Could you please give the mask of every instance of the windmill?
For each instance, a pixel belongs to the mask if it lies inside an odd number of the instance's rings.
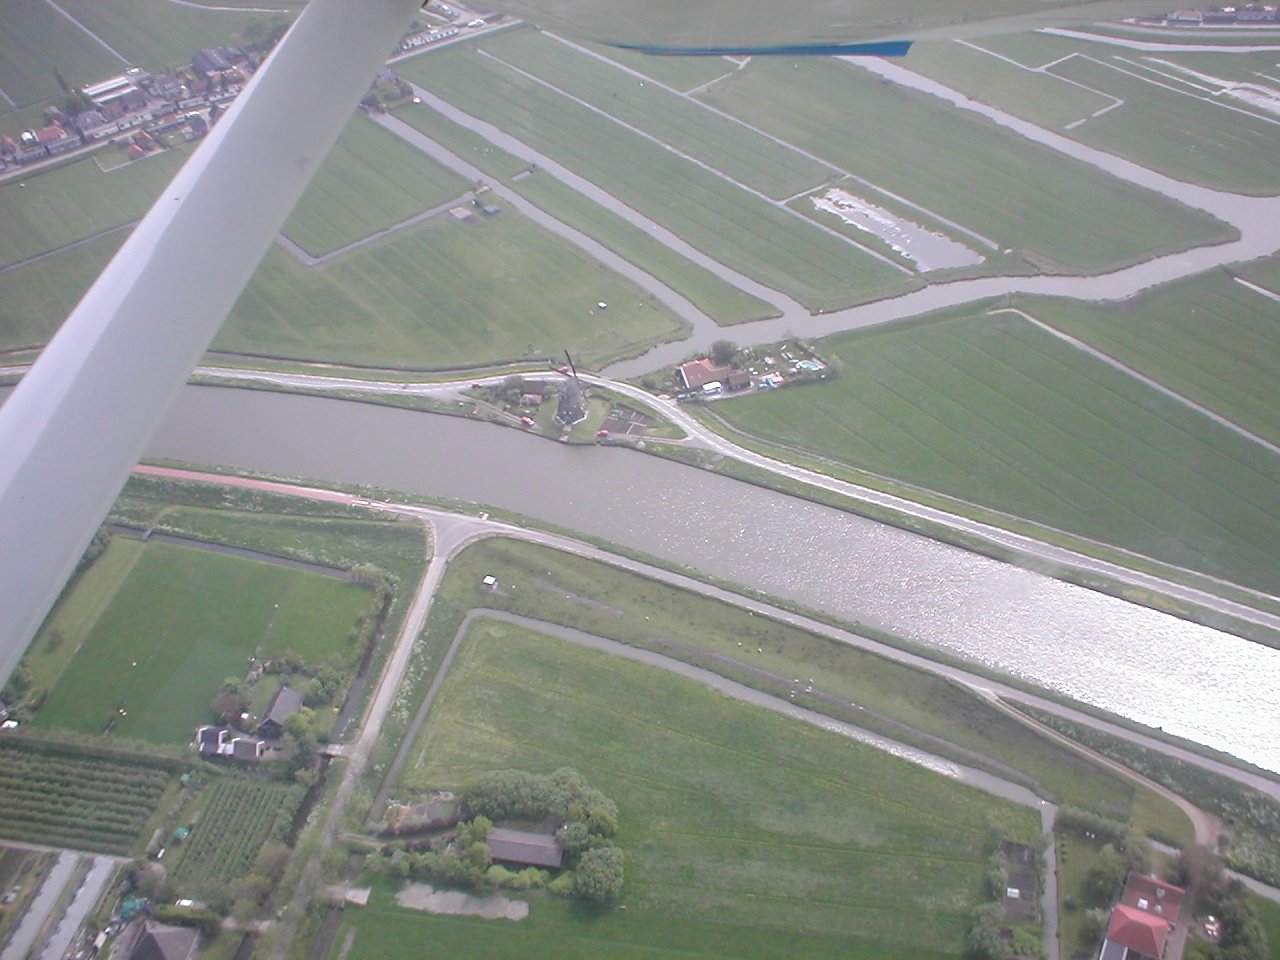
[[[559,402],[555,418],[567,427],[577,423],[586,418],[587,410],[585,394],[574,363],[567,349],[565,354],[570,375],[561,389]]]

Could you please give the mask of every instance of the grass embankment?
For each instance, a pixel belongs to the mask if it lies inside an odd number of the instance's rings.
[[[461,46],[403,63],[399,71],[465,111],[493,123],[531,147],[555,159],[728,266],[799,299],[812,309],[830,309],[899,291],[912,279],[865,253],[855,244],[827,233],[728,180],[666,150],[662,146],[472,50]]]
[[[465,551],[454,560],[432,613],[414,680],[423,691],[467,609],[478,605],[501,609],[553,623],[559,623],[693,663],[784,698],[795,692],[795,703],[1035,786],[1050,798],[1125,820],[1134,818],[1141,828],[1182,843],[1191,836],[1184,816],[1171,805],[1043,737],[960,686],[885,659],[599,563],[516,541],[488,540]],[[477,590],[477,584],[488,573],[498,577],[502,590]],[[805,693],[806,681],[812,676],[814,692]],[[400,712],[400,723],[407,722],[407,707]],[[420,699],[410,692],[406,704]]]
[[[1160,253],[1230,238],[1230,230],[1209,216],[1123,182],[932,97],[889,84],[846,63],[809,60],[798,63],[768,57],[768,64],[758,59],[726,81],[715,85],[701,98],[886,189],[906,197],[1006,247],[1032,255],[1038,263],[1069,271],[1093,272]],[[839,123],[833,116],[839,104]]]
[[[843,361],[843,377],[816,387],[749,396],[716,406],[717,412],[732,425],[754,435],[1174,564],[1275,593],[1280,562],[1275,457],[1268,451],[1011,314],[976,314],[962,308],[903,329],[832,337],[823,348]]]
[[[1021,704],[1020,709],[1045,724],[1176,792],[1223,821],[1230,831],[1226,860],[1235,868],[1273,886],[1280,886],[1280,802],[1254,788],[1087,726],[1049,715]]]
[[[356,114],[317,172],[285,226],[283,233],[313,256],[322,256],[466,194],[473,185],[382,128],[361,113]]]
[[[697,955],[727,955],[753,956],[884,955],[908,945],[916,956],[943,956],[959,948],[968,910],[976,901],[991,831],[1028,841],[1038,833],[1037,815],[960,786],[838,736],[726,700],[697,683],[504,625],[478,624],[456,660],[425,731],[423,762],[409,773],[414,784],[455,786],[481,771],[517,765],[543,772],[571,762],[620,803],[618,844],[628,852],[627,910],[545,926],[536,939],[557,941],[572,952],[589,936],[603,955],[656,955],[672,948],[668,920],[708,923],[699,940],[680,944]]]
[[[1030,67],[1047,66],[1047,74],[1061,79],[1061,87],[1077,97],[1091,97],[1080,85],[1123,103],[1098,117],[1083,109],[1075,119],[1089,119],[1064,134],[1177,179],[1232,192],[1259,195],[1274,195],[1280,183],[1272,158],[1280,129],[1274,116],[1243,101],[1217,93],[1232,81],[1224,76],[1221,88],[1192,74],[1180,72],[1171,60],[1179,55],[1119,49],[1111,45],[1034,33],[982,39],[981,45]],[[985,72],[996,70],[1007,79],[999,91],[987,89],[995,104],[1034,121],[1038,119],[1020,104],[1019,85],[1039,82],[1039,75],[996,64],[995,57],[987,57],[970,69]],[[1192,68],[1214,76],[1216,66],[1195,64]],[[1177,124],[1168,123],[1169,116],[1178,116]]]
[[[398,108],[395,115],[491,176],[501,181],[551,215],[596,240],[685,297],[717,323],[727,325],[776,316],[777,308],[744,292],[686,258],[615,213],[589,199],[550,174],[526,164],[425,105]]]

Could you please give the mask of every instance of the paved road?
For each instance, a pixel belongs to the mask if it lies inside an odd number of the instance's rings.
[[[37,960],[60,960],[66,953],[79,929],[102,895],[117,866],[117,861],[108,857],[94,857],[89,870],[51,935],[38,956]]]
[[[61,851],[23,915],[16,929],[0,954],[0,960],[24,960],[34,945],[39,934],[44,927],[63,891],[69,882],[80,860],[80,855],[69,851]]]

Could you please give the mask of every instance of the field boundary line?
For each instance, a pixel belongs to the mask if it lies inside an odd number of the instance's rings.
[[[682,92],[664,83],[551,32],[543,31],[545,35],[564,45],[605,62],[615,68],[656,85],[722,118],[733,122],[754,133],[772,141],[861,185],[935,220],[993,250],[1001,249],[999,244],[977,232],[943,216],[920,204],[880,186],[805,149],[780,138],[740,118],[696,98],[692,91]],[[720,80],[733,75],[732,71],[716,80]],[[810,190],[795,196],[803,196],[814,191]],[[745,61],[736,68],[740,70],[746,65]]]
[[[99,231],[89,236],[80,238],[50,250],[45,251],[0,267],[0,275],[10,272],[60,254],[123,230],[128,230],[136,226],[139,220],[132,221]]]
[[[1238,276],[1233,278],[1236,282],[1261,295],[1275,301],[1280,302],[1280,293],[1277,293],[1267,288]]]
[[[355,251],[364,246],[426,221],[459,205],[468,202],[469,192],[391,225],[319,256],[311,255],[299,244],[287,236],[284,231],[277,235],[275,242],[298,262],[307,268],[315,268]]]
[[[77,27],[123,63],[128,65],[132,62],[85,25],[69,13],[53,0],[44,0],[48,5]]]
[[[914,269],[859,243],[853,238],[835,229],[810,218],[705,162],[689,155],[654,135],[630,124],[554,85],[480,48],[477,54],[497,63],[530,81],[544,87],[562,97],[643,138],[685,161],[694,165],[795,218],[836,238],[863,253],[883,262],[901,272],[913,277],[918,275]]]
[[[1097,359],[1126,375],[1153,389],[1248,440],[1264,448],[1276,456],[1280,456],[1280,446],[1250,431],[1246,428],[1200,404],[1084,341],[1062,331],[1020,309],[1009,307],[991,311],[991,314],[1011,313],[1021,317],[1044,332]]]

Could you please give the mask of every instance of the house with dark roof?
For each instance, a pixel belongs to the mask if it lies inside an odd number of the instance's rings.
[[[487,841],[493,861],[515,865],[551,868],[559,868],[563,861],[563,850],[553,835],[502,828],[492,828],[488,836]]]
[[[198,931],[192,928],[165,925],[149,920],[144,920],[136,940],[128,955],[128,960],[193,960],[197,955]]]
[[[1099,960],[1180,960],[1184,938],[1173,935],[1181,918],[1184,890],[1148,875],[1130,874],[1119,902],[1112,911]]]
[[[269,739],[277,739],[283,734],[284,722],[291,716],[299,712],[303,706],[303,695],[298,691],[289,687],[281,687],[272,698],[258,729],[259,736]]]
[[[197,52],[191,61],[192,69],[203,78],[207,79],[210,74],[223,71],[229,69],[232,65],[219,49],[207,48]]]

